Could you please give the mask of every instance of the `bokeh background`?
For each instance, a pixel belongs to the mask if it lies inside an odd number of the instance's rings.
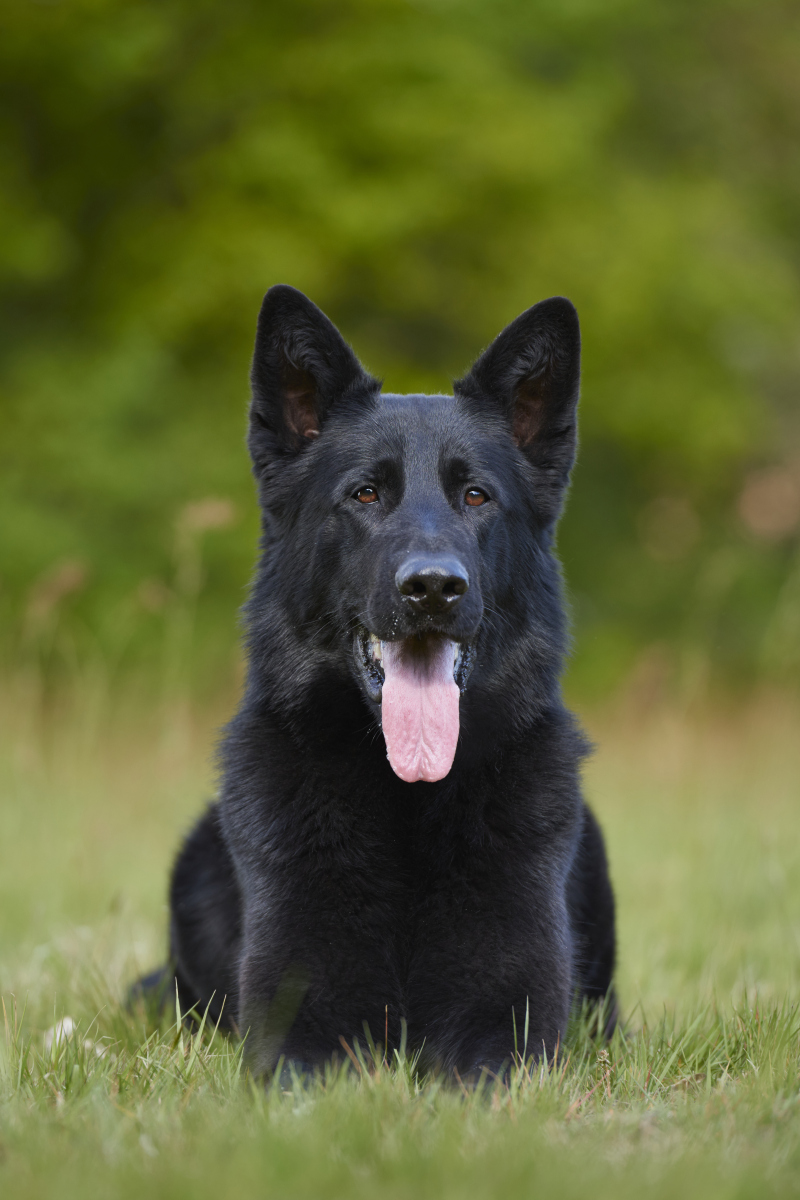
[[[620,989],[625,1011],[730,997],[800,995],[800,848],[797,843],[800,616],[800,2],[789,0],[6,0],[0,12],[0,987],[14,988],[48,1024],[56,1006],[90,1017],[100,1004],[78,1001],[91,959],[120,996],[132,974],[164,955],[166,877],[176,843],[213,789],[213,731],[233,710],[240,673],[237,620],[254,559],[258,520],[244,441],[249,359],[261,295],[275,281],[299,286],[333,318],[367,366],[393,390],[445,390],[507,322],[536,300],[560,292],[575,301],[583,321],[584,367],[580,460],[559,537],[574,618],[575,648],[566,687],[598,745],[586,786],[607,832],[620,912]]]
[[[243,443],[248,364],[258,306],[266,286],[284,280],[306,291],[338,324],[369,368],[393,390],[444,390],[510,318],[545,295],[567,294],[580,309],[585,345],[581,459],[559,541],[574,610],[576,647],[569,688],[580,698],[600,699],[637,672],[648,686],[687,693],[750,688],[755,680],[793,681],[800,663],[800,279],[800,6],[792,0],[294,0],[291,4],[236,0],[79,0],[33,3],[9,0],[0,18],[1,166],[0,173],[0,607],[5,663],[35,662],[51,675],[94,657],[112,672],[190,673],[192,688],[211,690],[236,655],[236,611],[249,578],[256,536],[255,506]]]

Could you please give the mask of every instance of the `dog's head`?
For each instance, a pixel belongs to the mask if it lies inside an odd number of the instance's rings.
[[[264,514],[264,554],[250,606],[251,650],[267,670],[266,657],[293,654],[294,695],[281,698],[290,708],[322,674],[355,684],[382,724],[391,766],[404,781],[440,779],[450,771],[461,727],[517,728],[552,699],[564,643],[558,571],[549,549],[575,454],[580,347],[577,315],[569,300],[552,298],[527,310],[500,334],[448,396],[384,394],[322,312],[297,290],[280,285],[268,291],[260,313],[252,374],[249,444]]]

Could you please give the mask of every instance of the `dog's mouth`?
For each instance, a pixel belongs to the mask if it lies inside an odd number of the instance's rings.
[[[370,697],[381,706],[381,721],[390,765],[399,777],[408,782],[439,780],[447,775],[454,759],[459,734],[459,699],[474,664],[474,642],[457,642],[435,632],[394,641],[382,641],[362,627],[355,637],[356,660]]]

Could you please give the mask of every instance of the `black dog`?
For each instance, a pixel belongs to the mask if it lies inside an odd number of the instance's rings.
[[[268,292],[260,314],[253,365],[249,441],[263,516],[262,552],[246,615],[249,668],[244,701],[223,739],[221,796],[188,838],[174,869],[171,892],[171,955],[182,1005],[209,1009],[247,1035],[251,1064],[260,1073],[272,1070],[281,1054],[309,1068],[365,1032],[396,1046],[405,1021],[409,1047],[423,1050],[423,1061],[468,1073],[509,1064],[528,1015],[528,1052],[552,1055],[577,998],[602,1003],[613,1024],[614,907],[601,833],[581,798],[578,772],[586,745],[559,692],[566,636],[559,568],[553,553],[554,530],[575,455],[580,332],[574,307],[564,298],[548,299],[524,313],[500,335],[449,395],[383,395],[328,319],[303,294],[283,285]]]

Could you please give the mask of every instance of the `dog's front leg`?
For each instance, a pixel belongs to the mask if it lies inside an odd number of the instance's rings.
[[[482,897],[465,883],[450,882],[430,896],[420,920],[419,937],[408,988],[412,1044],[423,1049],[424,1060],[475,1078],[485,1069],[495,1074],[507,1071],[515,1061],[530,1057],[551,1059],[566,1033],[573,992],[573,947],[562,883],[550,879],[521,893],[510,880],[508,890],[495,886],[492,897]]]
[[[246,1060],[252,1073],[259,1078],[271,1076],[281,1058],[302,1073],[312,1070],[312,1050],[300,1011],[308,1007],[306,999],[310,981],[308,971],[301,962],[288,960],[285,955],[272,957],[261,945],[245,953],[241,962],[239,982],[240,995],[239,1024],[245,1039]]]
[[[392,930],[397,924],[396,913],[389,919],[380,895],[371,900],[359,891],[337,907],[321,888],[317,895],[306,889],[304,896],[295,895],[279,907],[253,896],[246,910],[244,942],[239,981],[239,1027],[246,1040],[246,1056],[252,1072],[260,1077],[272,1073],[280,1058],[307,1072],[336,1056],[342,1058],[359,1043],[365,1049],[370,1037],[378,1045],[388,1039],[389,1047],[399,1045],[405,1010],[392,944]]]

